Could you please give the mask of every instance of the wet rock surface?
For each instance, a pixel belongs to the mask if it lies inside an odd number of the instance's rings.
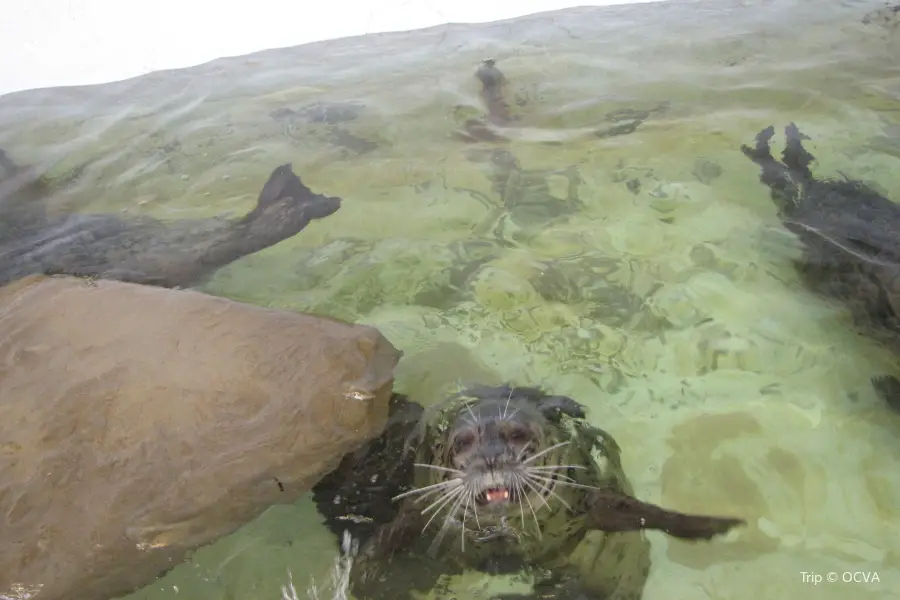
[[[294,502],[347,454],[382,432],[399,352],[374,328],[318,317],[252,306],[198,293],[115,282],[36,276],[0,288],[0,472],[0,511],[4,516],[0,549],[0,596],[22,597],[39,590],[41,600],[107,600],[147,584],[183,560],[187,553],[237,529],[274,504]]]

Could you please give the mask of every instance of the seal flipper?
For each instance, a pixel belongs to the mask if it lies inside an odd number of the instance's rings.
[[[791,175],[791,169],[778,161],[771,153],[770,142],[774,134],[774,126],[770,126],[757,133],[755,140],[755,147],[752,148],[746,145],[741,145],[742,152],[761,168],[760,181],[770,188],[772,197],[780,211],[787,211],[795,205],[799,192],[797,185]]]
[[[292,163],[286,163],[275,168],[259,194],[256,207],[244,219],[250,220],[263,211],[269,206],[282,201],[286,198],[292,198],[296,203],[304,206],[305,215],[309,220],[327,217],[337,211],[341,204],[341,199],[337,197],[331,197],[313,193],[292,170]]]
[[[813,179],[809,166],[816,158],[802,146],[802,141],[812,139],[800,132],[796,125],[792,122],[785,128],[786,144],[782,154],[782,162],[793,172],[799,173],[808,181]]]
[[[575,419],[584,419],[586,415],[583,405],[568,396],[553,395],[540,398],[539,403],[539,409],[546,419],[552,422],[559,422],[561,416],[565,415]]]
[[[741,519],[700,515],[690,515],[673,511],[642,501],[623,493],[610,490],[600,490],[592,493],[590,500],[589,515],[589,522],[592,528],[606,532],[621,532],[648,529],[660,530],[674,537],[691,540],[708,540],[717,535],[725,534],[736,526],[747,524]]]
[[[291,196],[295,193],[302,191],[306,193],[299,194],[301,198],[312,193],[308,188],[300,184],[304,189],[302,190],[296,186],[292,179],[298,179],[292,170],[292,163],[286,163],[275,168],[261,190],[257,202],[257,206],[265,206],[273,204],[286,196]]]
[[[741,145],[742,152],[749,158],[763,168],[768,164],[777,162],[771,153],[770,144],[771,139],[774,135],[774,126],[770,125],[758,133],[755,138],[755,147],[752,148],[744,144]]]

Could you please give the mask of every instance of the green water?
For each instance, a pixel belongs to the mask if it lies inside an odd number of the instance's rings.
[[[627,471],[640,498],[684,510],[746,516],[752,525],[725,540],[691,546],[651,532],[654,561],[645,600],[894,598],[900,587],[900,422],[874,395],[867,380],[874,373],[900,374],[896,358],[852,330],[845,312],[804,290],[789,260],[799,253],[781,229],[757,170],[739,151],[762,127],[795,121],[810,138],[817,172],[871,180],[893,198],[899,199],[900,31],[860,21],[879,2],[820,0],[725,0],[579,9],[494,24],[352,38],[256,54],[100,86],[32,91],[0,98],[0,145],[23,163],[47,163],[60,173],[91,159],[83,176],[56,199],[63,206],[179,218],[248,211],[271,168],[286,161],[316,191],[345,198],[342,210],[289,240],[220,270],[203,290],[248,302],[326,314],[375,325],[407,355],[398,374],[398,389],[435,397],[457,378],[495,378],[545,386],[589,405],[590,418],[618,438]],[[290,569],[299,588],[326,577],[337,548],[307,501],[272,508],[256,521],[209,547],[129,599],[275,599]],[[482,114],[474,68],[485,57],[495,57],[509,80],[520,120],[505,144],[467,143],[452,135],[466,117]],[[877,572],[881,583],[804,583],[801,572]],[[497,192],[489,151],[502,147],[516,157],[521,170],[503,172],[507,192]],[[459,598],[477,598],[481,579],[456,582]],[[631,134],[597,136],[631,122],[635,114],[646,117]]]

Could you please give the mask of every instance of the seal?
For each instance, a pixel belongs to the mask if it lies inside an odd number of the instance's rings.
[[[511,115],[509,103],[505,100],[505,88],[507,81],[505,76],[496,65],[496,59],[489,58],[482,61],[475,74],[481,84],[480,96],[488,111],[488,118],[491,122],[502,125],[512,122],[515,118]]]
[[[347,531],[361,543],[351,580],[351,593],[360,600],[380,598],[407,599],[434,588],[441,576],[473,569],[487,573],[525,573],[535,578],[533,595],[504,597],[639,600],[649,571],[649,545],[641,530],[655,529],[685,540],[708,540],[745,523],[740,519],[677,513],[636,499],[621,465],[619,448],[611,435],[587,422],[584,407],[569,397],[548,394],[538,388],[473,386],[426,410],[395,393],[385,434],[345,459],[313,489],[314,498],[330,529],[339,537]]]
[[[754,147],[742,144],[741,151],[761,169],[760,180],[769,187],[781,221],[802,243],[804,251],[796,266],[807,286],[824,297],[839,301],[848,308],[857,327],[896,352],[900,350],[900,207],[865,182],[848,178],[815,178],[809,167],[816,158],[804,148],[802,141],[811,139],[802,133],[793,122],[785,128],[786,143],[780,162],[771,155],[770,143],[775,131],[772,125],[757,133]],[[872,377],[871,382],[877,393],[895,410],[900,411],[900,381],[895,376],[878,374]]]
[[[496,65],[496,59],[489,58],[482,61],[476,70],[475,75],[480,83],[479,96],[486,109],[486,114],[480,116],[470,115],[468,110],[460,110],[464,107],[457,107],[458,112],[457,117],[461,124],[461,128],[455,135],[468,142],[490,142],[494,143],[510,141],[506,137],[496,131],[492,126],[505,127],[512,125],[518,118],[512,114],[509,103],[506,98],[507,78]]]
[[[48,219],[45,207],[54,190],[50,183],[30,170],[19,167],[0,149],[0,165],[6,172],[6,178],[0,181],[0,206],[4,213],[4,223],[0,228],[0,285],[32,274],[85,276],[167,287],[188,287],[198,283],[218,269],[242,257],[271,246],[300,232],[313,220],[329,216],[340,208],[341,199],[314,193],[295,175],[289,162],[275,168],[259,194],[256,207],[240,219],[216,218],[164,221],[147,216],[127,217],[111,214],[68,214]]]

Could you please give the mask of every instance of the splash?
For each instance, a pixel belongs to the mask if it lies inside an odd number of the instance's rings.
[[[336,558],[332,571],[330,585],[325,588],[320,589],[313,579],[306,592],[308,600],[322,600],[327,597],[333,600],[349,600],[350,576],[354,559],[358,551],[358,541],[352,538],[349,532],[345,531],[342,538],[341,555]],[[293,582],[292,573],[288,571],[289,585],[282,585],[282,600],[300,600]]]

